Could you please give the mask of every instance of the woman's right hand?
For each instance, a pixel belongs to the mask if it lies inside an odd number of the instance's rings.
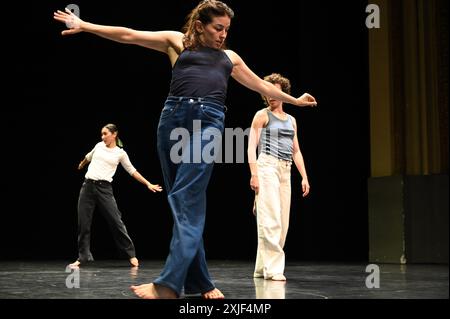
[[[253,175],[251,178],[250,182],[250,186],[253,191],[255,191],[255,194],[258,194],[259,192],[259,182],[258,177],[257,175]]]
[[[54,19],[60,22],[65,23],[68,29],[69,30],[66,30],[62,31],[62,35],[69,35],[78,33],[82,31],[81,26],[83,22],[80,18],[73,13],[67,8],[65,8],[65,12],[58,10],[54,13]]]

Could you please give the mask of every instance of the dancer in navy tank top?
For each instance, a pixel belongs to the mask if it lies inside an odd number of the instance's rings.
[[[94,24],[82,20],[69,10],[54,12],[54,19],[66,24],[69,28],[63,31],[62,35],[70,35],[82,32],[86,32],[121,43],[138,45],[167,54],[173,69],[169,95],[162,110],[158,127],[158,152],[174,223],[169,255],[160,276],[151,283],[130,287],[138,297],[151,299],[160,298],[178,298],[184,290],[184,294],[199,294],[206,299],[219,299],[224,297],[221,291],[215,287],[208,272],[202,238],[206,212],[206,191],[213,167],[214,161],[203,158],[197,158],[199,154],[192,152],[182,154],[181,160],[171,152],[176,143],[169,138],[175,129],[184,129],[191,133],[186,146],[200,145],[202,152],[208,144],[202,138],[204,132],[222,132],[224,128],[225,108],[224,104],[229,76],[244,86],[265,96],[298,106],[317,106],[315,98],[307,92],[297,99],[283,92],[251,71],[237,53],[227,49],[225,43],[234,13],[232,9],[223,2],[214,0],[203,0],[192,10],[182,31],[161,31],[155,32],[134,30],[129,28]],[[201,127],[197,128],[195,123],[201,123]],[[217,144],[222,142],[216,138]]]

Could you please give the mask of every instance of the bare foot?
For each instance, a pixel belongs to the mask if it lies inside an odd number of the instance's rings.
[[[78,260],[70,264],[69,265],[70,268],[79,268],[79,267],[81,264],[82,263]]]
[[[202,293],[202,298],[205,299],[223,299],[225,298],[221,291],[219,289],[215,288],[214,289],[203,294]]]
[[[176,299],[177,297],[176,293],[171,289],[167,287],[151,283],[149,284],[144,284],[137,286],[131,286],[130,289],[139,297],[145,299]]]
[[[282,274],[278,274],[274,275],[271,279],[271,280],[276,281],[286,281],[286,277]]]
[[[130,263],[133,267],[137,267],[139,266],[139,262],[137,258],[135,257],[132,258],[131,257],[129,261]]]

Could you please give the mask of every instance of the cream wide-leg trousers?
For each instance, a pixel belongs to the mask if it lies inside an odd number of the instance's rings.
[[[289,224],[290,205],[291,197],[291,180],[290,175],[292,162],[281,160],[273,156],[262,153],[260,153],[257,162],[258,168],[259,192],[256,198],[256,212],[258,239],[257,255],[254,273],[254,277],[263,277],[270,280],[274,275],[284,274],[285,256],[283,248],[285,243]]]

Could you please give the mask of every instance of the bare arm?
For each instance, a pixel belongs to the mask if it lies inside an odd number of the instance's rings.
[[[248,148],[247,152],[250,169],[251,173],[250,186],[255,192],[257,195],[259,191],[259,183],[257,165],[257,156],[256,154],[262,128],[266,126],[268,121],[268,117],[266,112],[262,110],[257,112],[252,122],[249,138]]]
[[[89,162],[86,157],[79,163],[78,168],[78,170],[82,170],[86,164],[90,163]]]
[[[141,183],[147,186],[147,188],[153,192],[160,192],[162,191],[162,187],[160,185],[151,183],[146,179],[137,171],[136,171],[132,174],[133,178],[134,178]]]
[[[230,50],[226,50],[226,52],[234,66],[231,76],[237,81],[248,88],[261,94],[275,99],[280,101],[298,106],[316,106],[317,103],[314,97],[307,93],[298,98],[295,98],[285,93],[278,89],[272,84],[260,78],[249,68],[238,54]]]
[[[121,43],[132,44],[138,45],[165,53],[169,55],[173,53],[180,54],[183,49],[183,44],[182,42],[183,34],[175,31],[160,31],[156,32],[146,31],[140,31],[129,28],[116,26],[107,26],[86,22],[82,20],[66,8],[66,12],[58,11],[54,13],[54,19],[65,24],[69,29],[62,31],[62,35],[69,35],[81,32],[88,32],[107,39]]]
[[[305,197],[309,194],[310,188],[310,187],[306,170],[304,161],[299,145],[297,133],[297,126],[295,120],[294,121],[294,128],[295,130],[293,150],[293,160],[298,170],[302,177],[302,185],[303,197]]]

